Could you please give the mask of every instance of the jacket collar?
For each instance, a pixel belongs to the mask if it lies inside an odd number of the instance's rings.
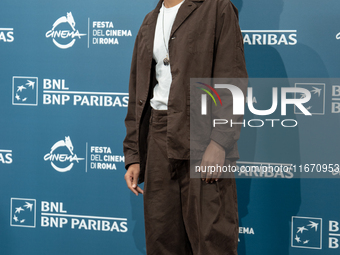
[[[197,1],[191,0],[185,0],[184,2],[178,11],[177,15],[171,30],[170,39],[176,31],[182,24],[190,15],[198,6],[194,3],[197,2],[202,2],[205,0],[195,0]]]
[[[171,31],[170,38],[171,38],[176,31],[197,7],[198,7],[195,2],[202,2],[206,0],[185,0],[184,2],[179,9],[175,20]],[[154,36],[157,20],[160,9],[163,3],[163,0],[160,0],[154,10],[150,12],[150,14],[146,22],[147,27],[144,31],[145,34],[148,41],[148,42],[147,46],[152,57],[153,52],[153,48]]]
[[[206,0],[185,0],[181,7],[180,8],[176,17],[175,24],[176,22],[176,20],[180,18],[180,19],[184,20],[182,22],[191,14],[191,12],[197,8],[197,4],[196,6],[195,2],[203,2]],[[156,23],[158,15],[160,11],[160,9],[163,3],[163,0],[159,0],[159,1],[155,9],[152,11],[151,12],[146,24],[149,24]],[[189,12],[188,11],[188,10],[193,10]]]

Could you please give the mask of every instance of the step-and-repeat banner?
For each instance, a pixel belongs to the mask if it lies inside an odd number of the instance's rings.
[[[145,254],[145,245],[142,196],[137,197],[127,189],[124,179],[125,170],[122,143],[125,136],[124,120],[127,110],[129,72],[134,41],[144,16],[155,7],[158,1],[150,0],[47,1],[3,0],[0,4],[0,188],[0,254]],[[339,73],[340,32],[339,1],[331,0],[325,2],[305,0],[233,0],[239,10],[240,24],[244,38],[248,75],[253,78],[300,78],[293,86],[309,90],[311,98],[305,106],[313,116],[307,116],[295,107],[287,108],[285,119],[296,119],[297,126],[287,128],[279,121],[269,121],[261,128],[250,125],[243,127],[239,144],[240,156],[239,165],[256,166],[262,165],[281,166],[294,166],[301,177],[308,171],[321,171],[339,167],[340,138],[339,134],[340,90]],[[337,195],[339,178],[296,178],[293,173],[273,172],[237,179],[240,224],[239,233],[239,255],[338,254],[340,233],[340,201]],[[252,105],[257,109],[269,109],[272,102],[272,87],[254,83]],[[247,108],[245,114],[245,120],[258,118]],[[281,119],[280,113],[274,113],[266,119]]]

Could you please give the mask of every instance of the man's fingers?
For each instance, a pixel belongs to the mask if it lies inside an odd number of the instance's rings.
[[[143,191],[138,185],[136,189],[138,191],[136,192],[143,194]]]
[[[124,176],[124,178],[128,187],[129,187],[130,182],[131,184],[130,177],[130,176],[127,172]]]
[[[128,182],[128,188],[137,196],[138,196],[138,192],[136,190],[133,185],[134,185],[133,178],[134,180],[133,176],[130,176]]]
[[[203,180],[207,183],[210,182],[211,173],[210,173],[207,162],[206,162],[205,166],[204,166],[206,170],[205,175],[205,179]]]
[[[206,176],[206,172],[204,171],[205,167],[205,165],[203,161],[202,160],[200,167],[201,177],[202,181],[205,181]]]
[[[134,172],[133,175],[132,186],[135,190],[137,188],[138,182],[137,184],[138,180],[139,172]]]
[[[212,181],[218,181],[218,175],[215,175],[211,178],[213,178]]]
[[[212,176],[213,181],[217,181],[219,176],[220,176],[221,172],[220,174],[220,171],[215,171]]]
[[[138,187],[138,179],[140,171],[140,165],[136,163],[137,164],[134,164],[130,165],[124,177],[124,178],[126,181],[128,187],[137,197],[139,193],[143,194],[143,190],[142,189]]]
[[[214,173],[209,172],[209,163],[204,161],[203,160],[200,166],[201,172],[201,177],[202,181],[204,181],[208,183],[212,182],[215,179],[211,179],[215,177],[213,175]]]
[[[213,178],[215,179],[213,180],[217,182],[222,175],[222,173],[221,172],[217,172],[216,175],[215,174]]]
[[[204,180],[208,183],[212,183],[217,180],[221,177],[221,173],[217,173],[222,170],[221,169],[223,166],[225,159],[225,151],[223,147],[214,141],[212,139],[210,143],[207,147],[203,155],[202,160],[201,167],[205,168],[205,173],[201,175],[203,182]],[[204,176],[205,178],[202,177]]]
[[[201,179],[207,183],[213,183],[214,181],[218,181],[218,180],[222,175],[221,171],[218,171],[220,170],[214,168],[210,168],[207,166],[203,166],[203,169],[207,169],[206,170],[205,172],[201,172]]]
[[[206,183],[208,183],[212,182],[213,174],[211,173],[207,173],[206,177],[206,181],[205,179]]]
[[[134,194],[138,196],[138,193],[134,187],[133,189],[133,176],[131,176],[131,175],[127,173],[128,174],[125,174],[124,178],[126,181],[128,187]]]
[[[133,188],[130,188],[131,191],[137,196],[138,196],[138,192]]]

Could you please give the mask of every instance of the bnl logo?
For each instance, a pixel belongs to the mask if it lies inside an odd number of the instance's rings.
[[[323,83],[296,83],[294,87],[307,89],[311,94],[311,98],[308,103],[305,104],[305,106],[310,113],[314,115],[324,115],[325,113],[325,84]],[[305,96],[306,95],[300,93],[296,93],[295,96],[297,98],[304,98]],[[297,114],[302,114],[301,110],[296,107],[294,107],[294,113]]]
[[[291,236],[291,246],[297,248],[318,249],[322,249],[322,219],[320,218],[302,217],[294,216],[292,217]]]
[[[14,227],[26,227],[35,228],[36,226],[36,200],[34,199],[15,198],[11,198],[10,215],[10,225]]]
[[[12,80],[12,104],[15,105],[20,105],[37,106],[38,104],[38,78],[36,77],[32,77],[14,76]]]

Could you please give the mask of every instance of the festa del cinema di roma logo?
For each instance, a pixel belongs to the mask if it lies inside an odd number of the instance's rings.
[[[86,34],[81,34],[75,27],[76,23],[71,12],[67,12],[67,15],[59,18],[55,21],[53,25],[51,30],[49,30],[46,34],[46,38],[50,38],[51,37],[54,44],[58,47],[62,49],[66,49],[72,47],[77,39],[81,39],[82,36],[86,36]],[[72,30],[71,31],[66,29],[65,25],[63,25],[64,23],[69,25]],[[63,26],[63,30],[59,29],[58,31],[57,27],[59,26]]]
[[[67,136],[66,135],[65,140],[61,140],[55,143],[51,148],[50,152],[44,156],[44,160],[46,161],[50,161],[52,166],[56,171],[61,172],[66,172],[71,170],[74,165],[74,161],[75,162],[79,163],[80,160],[84,160],[84,158],[78,158],[76,154],[73,153],[74,148],[70,138],[71,137]],[[58,162],[59,166],[57,166],[54,162]],[[55,153],[57,152],[55,151],[59,152],[61,153]]]

